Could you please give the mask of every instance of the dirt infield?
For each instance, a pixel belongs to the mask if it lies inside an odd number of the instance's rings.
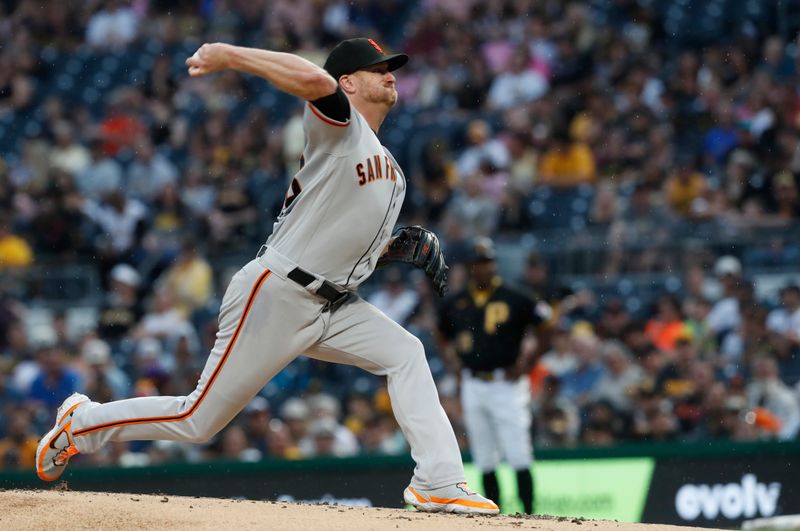
[[[151,529],[170,530],[205,530],[234,529],[238,531],[254,529],[307,530],[311,529],[352,531],[369,530],[457,530],[528,529],[562,531],[580,530],[585,531],[686,531],[695,528],[542,517],[470,517],[454,515],[433,515],[397,509],[373,508],[354,508],[318,505],[304,505],[276,502],[263,502],[153,495],[11,490],[0,492],[0,530],[50,529],[89,530],[105,529],[140,531]]]

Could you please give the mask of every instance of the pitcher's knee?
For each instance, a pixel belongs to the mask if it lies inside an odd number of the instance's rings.
[[[389,373],[393,373],[406,370],[421,363],[426,363],[425,353],[424,348],[420,340],[406,331],[404,334],[387,340],[386,344],[390,351],[385,352],[385,357],[387,365],[384,365]]]
[[[424,347],[421,341],[415,336],[409,333],[405,339],[401,346],[402,350],[402,354],[401,359],[403,359],[405,363],[413,363],[426,362],[426,359]]]
[[[206,442],[219,432],[221,428],[211,423],[203,422],[199,422],[189,419],[186,424],[185,440],[192,443],[199,444]]]
[[[417,369],[421,367],[427,367],[427,362],[424,348],[420,340],[404,330],[403,333],[390,336],[386,338],[385,345],[385,349],[381,354],[381,366],[385,374],[390,375]]]

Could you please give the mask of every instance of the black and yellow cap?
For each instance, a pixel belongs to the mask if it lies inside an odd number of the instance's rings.
[[[487,237],[476,237],[473,241],[472,249],[470,254],[469,261],[474,262],[480,262],[493,261],[497,258],[493,241]]]
[[[408,56],[404,54],[386,54],[381,47],[373,39],[365,38],[354,38],[340,42],[330,53],[324,65],[324,69],[333,77],[338,80],[340,76],[351,74],[356,71],[382,62],[387,62],[389,71],[393,71],[405,65],[408,61]]]

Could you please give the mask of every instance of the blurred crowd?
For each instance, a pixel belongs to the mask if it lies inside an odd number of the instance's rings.
[[[216,331],[216,310],[231,271],[252,257],[271,229],[303,147],[300,105],[259,80],[230,72],[198,79],[187,77],[183,62],[202,42],[221,41],[298,53],[321,64],[329,48],[342,38],[365,35],[413,57],[396,80],[401,99],[381,134],[406,171],[409,184],[402,222],[424,224],[440,233],[452,269],[451,291],[465,285],[464,252],[475,236],[489,236],[525,252],[522,264],[508,281],[555,306],[553,346],[530,373],[535,442],[540,446],[609,445],[627,441],[796,440],[800,426],[800,240],[800,116],[798,28],[779,23],[775,5],[756,15],[722,10],[725,31],[677,38],[669,26],[685,6],[736,3],[627,0],[562,1],[543,0],[192,0],[0,0],[0,467],[32,466],[37,438],[50,425],[56,406],[75,390],[97,401],[192,391]],[[301,358],[278,375],[225,430],[206,445],[186,446],[166,442],[111,444],[105,453],[75,458],[86,463],[136,465],[174,460],[293,458],[407,453],[408,448],[393,417],[384,381],[353,369]],[[465,448],[457,380],[442,364],[436,342],[437,301],[425,279],[410,271],[390,269],[364,286],[363,296],[422,339],[445,407]],[[99,280],[91,309],[48,303],[49,279],[68,265],[93,272]],[[609,294],[594,288],[591,279],[617,280],[664,272],[676,278],[640,296],[630,290]],[[582,271],[557,268],[568,249],[596,249]],[[580,286],[570,282],[571,273],[586,273]]]

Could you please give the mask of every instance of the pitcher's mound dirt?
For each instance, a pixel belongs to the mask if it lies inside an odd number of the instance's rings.
[[[492,517],[428,514],[397,509],[375,508],[355,508],[319,505],[305,505],[276,502],[262,502],[156,495],[11,490],[0,492],[0,530],[40,529],[142,531],[151,529],[168,530],[209,530],[232,529],[239,531],[254,529],[359,531],[364,530],[473,530],[490,531],[495,529],[557,531],[686,531],[693,528],[658,525],[635,524],[562,518],[497,516]]]

